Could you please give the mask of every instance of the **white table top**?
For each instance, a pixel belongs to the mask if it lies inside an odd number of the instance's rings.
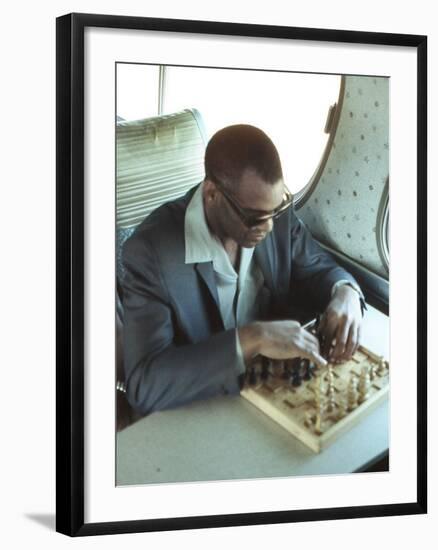
[[[317,455],[240,396],[230,397],[225,396],[193,403],[173,410],[158,412],[144,418],[117,434],[117,485],[127,485],[152,483],[301,476],[320,474],[340,474],[354,472],[381,455],[389,449],[388,424],[388,402],[386,401],[321,453]],[[364,320],[363,344],[371,350],[388,358],[389,344],[389,319],[370,306]]]

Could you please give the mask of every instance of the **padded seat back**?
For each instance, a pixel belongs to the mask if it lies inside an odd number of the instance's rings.
[[[204,155],[206,143],[206,134],[200,113],[194,109],[187,109],[180,112],[141,120],[127,121],[118,119],[116,136],[117,162],[116,166],[117,228],[116,233],[117,299],[116,310],[117,332],[117,430],[121,430],[139,418],[138,414],[132,410],[126,399],[124,385],[123,350],[123,298],[121,288],[124,272],[121,259],[123,246],[126,240],[149,213],[165,202],[181,196],[204,178]]]
[[[117,126],[117,266],[119,282],[123,277],[123,267],[121,263],[121,251],[124,243],[134,230],[150,212],[165,202],[181,196],[189,189],[201,181],[204,176],[204,154],[206,143],[206,134],[200,113],[194,109],[187,109],[180,112],[141,120],[129,121],[118,121]]]

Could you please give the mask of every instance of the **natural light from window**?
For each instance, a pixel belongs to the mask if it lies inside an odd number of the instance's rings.
[[[117,115],[126,120],[133,120],[142,119],[158,115],[159,79],[159,65],[129,64],[117,63]]]
[[[208,137],[224,126],[240,123],[252,124],[264,130],[276,144],[281,157],[286,184],[292,192],[296,193],[304,188],[312,177],[318,166],[327,143],[328,135],[324,131],[329,107],[338,101],[341,77],[337,75],[323,75],[261,71],[167,66],[165,72],[162,115],[187,108],[195,108],[202,114]],[[139,119],[158,115],[159,71],[157,66],[118,64],[117,77],[117,114],[126,119]]]

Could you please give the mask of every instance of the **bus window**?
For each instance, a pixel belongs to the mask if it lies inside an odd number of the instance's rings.
[[[126,119],[139,118],[170,113],[193,107],[200,111],[206,126],[207,138],[224,126],[240,123],[252,124],[261,128],[270,136],[279,150],[286,183],[294,195],[306,187],[319,163],[327,144],[328,136],[324,131],[325,124],[330,106],[337,102],[341,79],[340,75],[326,75],[252,70],[165,66],[118,64],[117,115]]]

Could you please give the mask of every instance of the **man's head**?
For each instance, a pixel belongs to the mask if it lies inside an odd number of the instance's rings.
[[[248,125],[233,125],[225,128],[217,132],[208,143],[205,156],[204,202],[208,221],[213,232],[222,240],[230,239],[245,247],[252,247],[259,243],[273,227],[272,217],[284,203],[285,190],[280,159],[275,146],[268,136],[258,128]]]

